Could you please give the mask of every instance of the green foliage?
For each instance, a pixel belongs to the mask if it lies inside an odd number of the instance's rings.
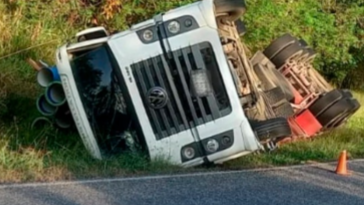
[[[297,1],[275,0],[248,0],[248,14],[244,17],[247,24],[248,31],[244,39],[252,50],[264,49],[271,41],[283,34],[288,32],[296,36],[304,39],[320,54],[315,62],[316,68],[322,71],[331,80],[335,83],[340,83],[349,71],[357,68],[363,58],[364,36],[364,23],[363,25],[364,10],[363,1],[358,1],[308,0]]]

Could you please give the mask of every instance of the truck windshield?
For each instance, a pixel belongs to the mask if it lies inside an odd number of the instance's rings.
[[[95,49],[73,54],[73,58],[70,62],[73,74],[82,103],[91,127],[101,149],[105,154],[117,152],[125,149],[125,141],[123,138],[125,131],[131,126],[131,119],[126,111],[126,107],[119,83],[115,73],[116,66],[110,61],[110,54],[106,44]]]

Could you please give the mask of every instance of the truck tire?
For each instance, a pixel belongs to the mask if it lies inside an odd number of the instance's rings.
[[[282,50],[288,46],[294,43],[297,39],[292,36],[288,33],[286,33],[272,42],[270,44],[263,52],[263,53],[267,58],[271,60],[273,58]]]
[[[237,31],[240,37],[244,36],[246,32],[246,27],[244,22],[240,19],[239,19],[235,21],[235,26],[236,24]]]
[[[306,59],[305,61],[309,63],[313,61],[313,60],[317,55],[317,53],[311,48],[305,48],[304,51],[305,54],[303,54],[307,56],[305,57]]]
[[[274,118],[263,121],[256,122],[252,122],[252,127],[256,134],[259,141],[264,141],[270,139],[276,139],[280,138],[289,137],[292,133],[290,126],[287,119],[280,117],[276,118]]]
[[[343,94],[343,96],[348,98],[352,98],[353,96],[350,90],[348,89],[342,89],[338,90]]]
[[[343,119],[343,116],[350,115],[353,110],[357,107],[357,104],[355,99],[347,98],[343,98],[338,101],[331,106],[320,115],[316,118],[324,128],[329,128],[332,124],[341,119]]]
[[[343,98],[348,98],[352,99],[352,101],[354,105],[351,110],[346,113],[343,113],[341,117],[339,117],[336,121],[329,125],[328,124],[328,128],[335,128],[340,126],[346,122],[352,115],[356,113],[356,112],[361,106],[358,100],[354,99],[352,94],[350,90],[346,89],[340,89],[340,91],[343,95]]]
[[[231,21],[234,21],[240,18],[246,11],[246,7],[245,0],[214,0],[215,7],[216,13],[217,15],[222,14],[228,14],[227,19]]]
[[[341,94],[342,92],[343,98],[348,98],[352,99],[354,104],[355,104],[355,106],[352,110],[351,112],[353,112],[350,115],[355,113],[361,106],[359,102],[357,101],[359,100],[354,99],[354,97],[352,93],[349,89],[340,89]]]
[[[327,126],[327,128],[335,128],[340,126],[346,122],[361,106],[359,102],[355,99],[351,99],[353,104],[352,109],[349,111],[345,113],[342,113],[340,117],[332,123]]]
[[[327,92],[327,93],[320,97],[313,103],[308,108],[311,113],[316,117],[317,117],[320,115],[331,106],[338,101],[343,98],[343,93],[339,90],[337,89]]]
[[[298,41],[301,46],[301,47],[305,48],[309,48],[308,43],[303,39],[299,39]]]
[[[310,47],[309,46],[307,42],[303,39],[299,39],[298,42],[303,49],[303,53],[302,55],[304,56],[304,60],[307,62],[312,62],[312,61],[316,56],[316,52]]]
[[[306,52],[308,52],[309,56],[316,56],[316,51],[312,48],[308,47],[310,48],[306,48]]]
[[[296,56],[297,55],[302,54],[303,49],[297,41],[292,44],[291,44],[282,50],[274,57],[271,60],[275,65],[277,69],[281,68],[288,60]]]

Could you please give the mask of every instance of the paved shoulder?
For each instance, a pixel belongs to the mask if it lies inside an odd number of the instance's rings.
[[[301,205],[341,205],[346,204],[355,205],[364,204],[364,161],[359,161],[349,162],[349,168],[355,172],[350,176],[344,177],[333,174],[329,170],[335,169],[334,165],[326,164],[315,166],[297,167],[222,173],[197,174],[121,179],[99,180],[45,184],[28,184],[22,185],[0,186],[0,205],[41,205],[45,204],[60,205],[129,205],[134,204],[141,205],[184,204],[188,205],[197,204],[204,204],[208,205],[221,204],[237,205],[246,204],[253,205],[257,204],[262,205],[288,204]]]

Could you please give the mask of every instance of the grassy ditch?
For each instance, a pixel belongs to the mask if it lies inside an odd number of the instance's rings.
[[[78,136],[72,133],[60,133],[47,127],[40,130],[29,131],[30,118],[21,122],[16,119],[0,128],[0,182],[50,181],[89,178],[110,177],[140,175],[147,174],[164,174],[201,171],[222,170],[270,167],[272,166],[291,165],[306,163],[310,161],[318,161],[322,162],[336,160],[340,152],[345,148],[348,152],[350,158],[360,158],[364,157],[364,132],[361,125],[364,120],[364,110],[362,107],[350,120],[346,126],[330,133],[326,133],[316,139],[284,145],[277,150],[271,153],[252,154],[235,160],[230,161],[222,166],[212,168],[199,168],[183,169],[169,165],[163,162],[149,162],[142,154],[126,155],[104,161],[100,161],[92,159],[85,150]],[[358,93],[354,95],[364,104],[364,94]],[[25,102],[14,103],[14,106],[19,106]],[[29,109],[31,109],[32,103],[29,103]],[[24,110],[19,110],[20,113]]]

